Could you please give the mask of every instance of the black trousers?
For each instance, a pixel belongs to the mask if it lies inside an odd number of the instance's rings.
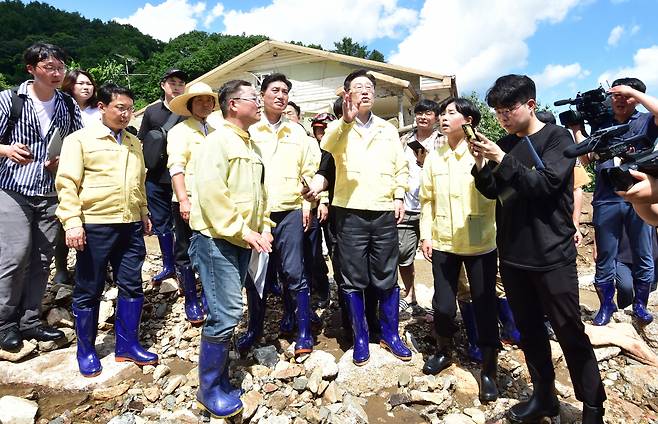
[[[192,235],[192,231],[188,223],[180,216],[180,206],[179,202],[172,202],[172,213],[174,224],[175,243],[174,247],[175,263],[178,268],[191,267],[191,261],[188,252]]]
[[[501,277],[514,318],[521,335],[521,347],[524,353],[532,381],[550,382],[555,379],[548,334],[543,322],[545,313],[549,319],[564,354],[577,399],[591,406],[601,406],[606,398],[597,363],[591,343],[584,331],[584,326],[580,314],[578,285],[576,263],[574,263],[549,271],[528,271],[500,264]]]
[[[397,227],[393,211],[372,211],[348,209],[336,207],[336,229],[338,256],[344,291],[349,292],[364,290],[371,285],[380,290],[387,290],[393,288],[397,283],[397,267],[399,255]]]
[[[291,291],[298,291],[311,288],[304,272],[304,233],[302,223],[302,208],[290,211],[272,212],[270,218],[277,224],[272,230],[272,234],[274,238],[273,245],[273,250],[276,254],[277,268],[278,273],[283,276],[284,283],[286,288]]]
[[[478,334],[478,346],[500,348],[497,312],[496,285],[497,263],[497,251],[493,251],[482,255],[467,256],[433,250],[432,255],[432,268],[434,280],[434,295],[432,301],[434,312],[434,323],[437,335],[441,337],[451,337],[459,330],[455,321],[456,313],[456,296],[460,270],[464,263],[469,282],[471,297],[474,309]]]

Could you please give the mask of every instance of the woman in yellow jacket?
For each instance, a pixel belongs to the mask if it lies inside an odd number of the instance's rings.
[[[208,116],[219,107],[217,95],[206,83],[198,82],[187,87],[185,93],[174,98],[170,104],[172,112],[189,118],[173,127],[168,134],[167,152],[168,156],[167,167],[170,173],[173,187],[174,196],[172,204],[172,213],[174,221],[175,243],[174,249],[177,277],[185,297],[185,311],[187,320],[194,324],[204,322],[204,311],[199,301],[194,273],[188,252],[192,233],[189,224],[191,205],[191,193],[194,183],[194,160],[196,152],[206,138],[215,129],[207,123]]]
[[[466,98],[447,99],[439,108],[441,128],[447,142],[428,155],[423,167],[419,196],[421,204],[421,222],[420,226],[423,254],[432,264],[435,290],[433,300],[434,322],[438,340],[438,348],[435,354],[429,357],[422,371],[429,374],[437,374],[451,364],[452,337],[458,328],[455,321],[456,311],[456,294],[460,270],[463,263],[470,283],[471,296],[475,311],[479,343],[483,357],[480,386],[480,400],[485,401],[494,401],[498,395],[496,384],[497,353],[500,346],[496,308],[496,278],[497,258],[495,234],[495,201],[483,197],[475,187],[471,171],[475,162],[468,148],[468,141],[462,127],[463,123],[476,127],[482,117],[476,106]]]

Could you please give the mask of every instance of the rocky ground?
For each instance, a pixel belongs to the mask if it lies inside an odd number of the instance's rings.
[[[265,337],[260,346],[244,358],[232,357],[231,379],[245,390],[243,414],[235,422],[266,423],[466,423],[505,422],[504,411],[532,392],[522,353],[517,347],[506,345],[500,356],[498,382],[502,395],[498,401],[483,405],[477,400],[479,367],[465,358],[465,333],[457,334],[457,364],[437,376],[424,376],[421,371],[423,360],[434,345],[430,324],[424,314],[401,314],[400,331],[414,352],[413,360],[404,364],[372,343],[370,363],[363,367],[355,367],[351,361],[350,342],[340,337],[340,316],[333,301],[328,309],[319,311],[324,323],[313,353],[295,361],[289,339],[277,337],[282,305],[278,298],[270,298]],[[88,380],[78,374],[75,358],[73,319],[70,313],[71,287],[51,285],[44,303],[44,319],[66,331],[67,341],[59,344],[28,342],[19,354],[0,351],[0,423],[11,423],[175,423],[222,422],[202,416],[194,403],[198,380],[197,369],[200,329],[184,321],[183,301],[171,279],[156,290],[145,284],[146,300],[142,323],[142,342],[160,355],[161,365],[141,368],[129,363],[115,363],[113,356],[113,323],[117,289],[109,284],[102,301],[97,348],[102,358],[103,374]],[[595,348],[608,396],[605,421],[612,423],[658,423],[658,360],[647,366],[658,351],[658,322],[642,328],[634,323],[628,311],[615,313],[612,330],[622,330],[627,343],[616,343],[617,332],[606,340],[623,346],[606,345]],[[579,256],[583,321],[590,320],[598,303],[591,289],[591,233],[589,225],[589,211],[585,209],[582,228],[586,236]],[[574,396],[560,347],[552,341],[553,360],[557,371],[557,388],[561,402],[561,423],[578,423],[581,406]],[[431,295],[431,271],[427,263],[418,259],[418,295],[421,306],[428,306]],[[142,273],[145,283],[158,269],[159,255],[154,238],[148,238],[149,253]],[[653,311],[658,311],[658,299],[654,293],[651,302]],[[246,329],[244,321],[237,330],[238,335]]]

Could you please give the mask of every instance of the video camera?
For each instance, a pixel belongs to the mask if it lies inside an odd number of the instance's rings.
[[[580,143],[569,146],[564,152],[564,157],[574,158],[591,152],[595,154],[595,161],[606,161],[616,157],[621,159],[622,163],[617,167],[601,169],[602,177],[609,180],[615,191],[626,191],[637,181],[628,171],[632,169],[658,177],[658,152],[654,151],[654,146],[646,135],[642,134],[623,139],[619,137],[629,130],[629,124],[622,124],[599,130]],[[636,149],[637,145],[645,145],[647,148]]]
[[[566,99],[555,101],[553,106],[574,105],[576,110],[570,109],[559,114],[560,125],[569,126],[586,122],[595,130],[609,123],[613,116],[611,101],[604,88],[600,86],[599,88],[583,92],[579,92],[574,99]]]

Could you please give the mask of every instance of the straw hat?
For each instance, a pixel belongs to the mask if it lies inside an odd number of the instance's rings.
[[[210,86],[203,82],[199,82],[188,85],[186,88],[185,93],[174,98],[169,104],[171,111],[181,116],[192,116],[191,111],[188,110],[187,105],[188,101],[194,97],[205,95],[213,96],[215,103],[213,110],[219,110],[218,94],[212,90]]]

